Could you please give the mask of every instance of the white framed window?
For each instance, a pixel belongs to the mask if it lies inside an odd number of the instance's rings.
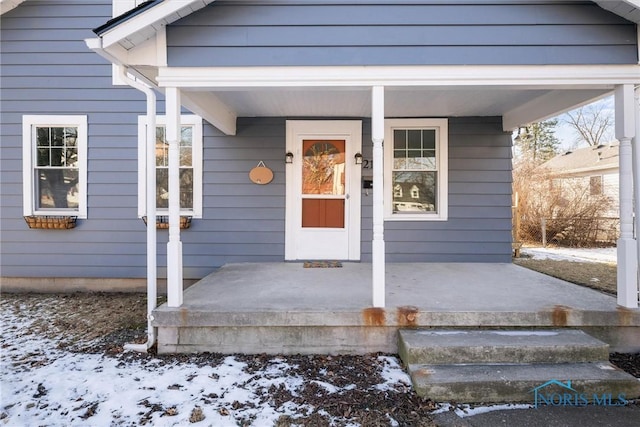
[[[389,119],[385,120],[384,169],[385,178],[384,191],[385,220],[447,220],[448,210],[448,119]]]
[[[202,118],[195,115],[182,115],[181,119],[180,162],[180,215],[202,218],[202,183],[203,179],[202,156],[203,147]],[[156,206],[158,215],[168,215],[168,145],[166,139],[166,116],[156,116],[156,125],[155,155],[156,161]],[[146,142],[146,125],[147,120],[146,116],[140,116],[138,122],[138,217],[146,216],[146,168],[147,150],[149,146]]]
[[[598,196],[604,194],[603,189],[603,178],[600,174],[595,176],[590,176],[589,179],[589,187],[590,195],[593,196]]]
[[[87,149],[88,135],[87,116],[73,115],[24,115],[23,120],[23,210],[25,216],[43,215],[87,217]]]

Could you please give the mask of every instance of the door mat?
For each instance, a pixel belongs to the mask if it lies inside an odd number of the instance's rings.
[[[337,268],[342,267],[342,263],[339,261],[306,261],[303,265],[304,268]]]

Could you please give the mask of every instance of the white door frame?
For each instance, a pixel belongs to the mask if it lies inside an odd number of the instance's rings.
[[[296,175],[303,159],[302,147],[300,143],[302,139],[342,139],[346,140],[345,149],[345,162],[351,162],[345,190],[348,197],[347,202],[345,225],[348,233],[348,251],[347,260],[360,260],[361,208],[361,166],[355,164],[355,154],[361,152],[362,142],[362,122],[358,120],[287,120],[286,125],[286,151],[293,153],[293,163],[286,165],[286,203],[285,226],[285,260],[301,260],[300,251],[298,247],[298,234],[301,229],[301,177]]]

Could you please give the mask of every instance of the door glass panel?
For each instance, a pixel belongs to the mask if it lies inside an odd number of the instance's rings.
[[[345,195],[345,140],[303,140],[302,190],[302,195]]]
[[[346,180],[345,173],[346,166],[345,161],[345,140],[303,140],[302,185],[302,227],[317,228],[345,228],[345,184]]]

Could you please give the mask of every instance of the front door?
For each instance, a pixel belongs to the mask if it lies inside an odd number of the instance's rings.
[[[361,166],[356,164],[355,155],[361,151],[361,121],[287,121],[287,152],[292,154],[291,163],[286,165],[286,218],[285,259],[290,260],[360,260],[360,196]]]

